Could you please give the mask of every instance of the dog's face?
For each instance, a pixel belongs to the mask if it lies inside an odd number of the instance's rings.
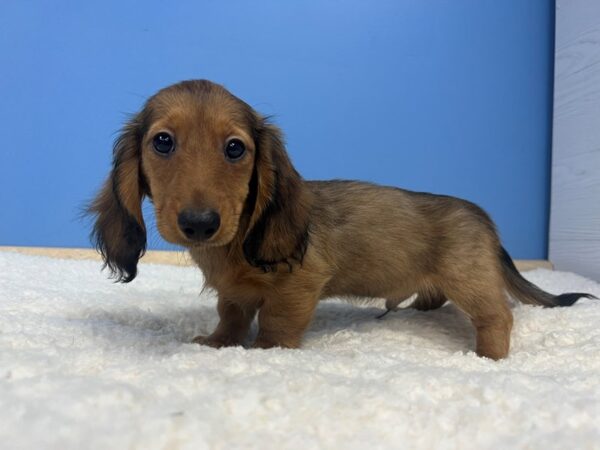
[[[122,281],[131,281],[136,275],[137,262],[145,250],[146,234],[140,205],[145,195],[149,196],[154,204],[159,232],[167,241],[187,247],[232,245],[236,237],[246,259],[251,265],[263,267],[292,258],[299,259],[304,250],[307,232],[307,217],[301,193],[301,180],[289,161],[279,130],[254,111],[251,107],[218,85],[204,80],[184,82],[165,88],[149,99],[140,113],[127,123],[115,143],[113,169],[104,187],[88,210],[96,219],[93,237],[109,268]]]
[[[168,88],[160,92],[147,103],[148,124],[141,141],[141,170],[147,181],[156,212],[157,226],[162,236],[170,242],[188,247],[199,245],[217,246],[230,243],[238,231],[239,223],[248,194],[256,152],[255,137],[258,120],[251,108],[218,86],[210,84],[184,89],[179,86]]]

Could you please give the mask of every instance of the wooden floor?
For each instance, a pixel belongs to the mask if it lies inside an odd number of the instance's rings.
[[[0,251],[8,251],[31,255],[35,255],[59,258],[86,260],[101,260],[99,255],[94,249],[64,248],[28,247],[7,247],[0,246]],[[145,263],[166,264],[170,265],[185,266],[193,265],[191,258],[186,252],[166,251],[159,251],[149,250],[143,257],[140,262]],[[547,260],[518,260],[514,262],[520,271],[524,271],[541,268],[553,269],[553,265]]]

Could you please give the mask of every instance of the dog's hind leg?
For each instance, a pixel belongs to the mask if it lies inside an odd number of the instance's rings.
[[[501,286],[487,286],[487,290],[479,289],[476,295],[473,289],[463,285],[459,290],[447,293],[451,301],[461,310],[469,316],[476,330],[476,352],[479,356],[483,356],[496,360],[504,358],[508,355],[510,344],[510,337],[513,324],[513,317],[505,294]]]
[[[416,299],[411,303],[410,307],[420,311],[425,311],[437,309],[441,307],[446,303],[447,299],[444,295],[435,293],[437,294],[420,293]]]

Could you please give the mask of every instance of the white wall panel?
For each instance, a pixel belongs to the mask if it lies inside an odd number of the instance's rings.
[[[600,0],[557,0],[556,19],[556,31],[553,146],[550,235],[549,257],[557,269],[573,271],[600,281]]]

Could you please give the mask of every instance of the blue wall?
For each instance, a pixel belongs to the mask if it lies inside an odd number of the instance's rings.
[[[547,0],[499,0],[279,1],[116,1],[3,1],[0,22],[0,134],[0,245],[88,246],[88,224],[78,221],[78,210],[99,186],[109,170],[111,144],[126,114],[137,111],[146,97],[165,85],[184,79],[205,77],[222,83],[261,112],[272,114],[286,133],[292,159],[306,178],[358,178],[414,189],[456,195],[477,202],[491,213],[509,250],[518,258],[546,257],[548,210],[554,2]],[[154,248],[166,246],[156,235],[150,239]]]

